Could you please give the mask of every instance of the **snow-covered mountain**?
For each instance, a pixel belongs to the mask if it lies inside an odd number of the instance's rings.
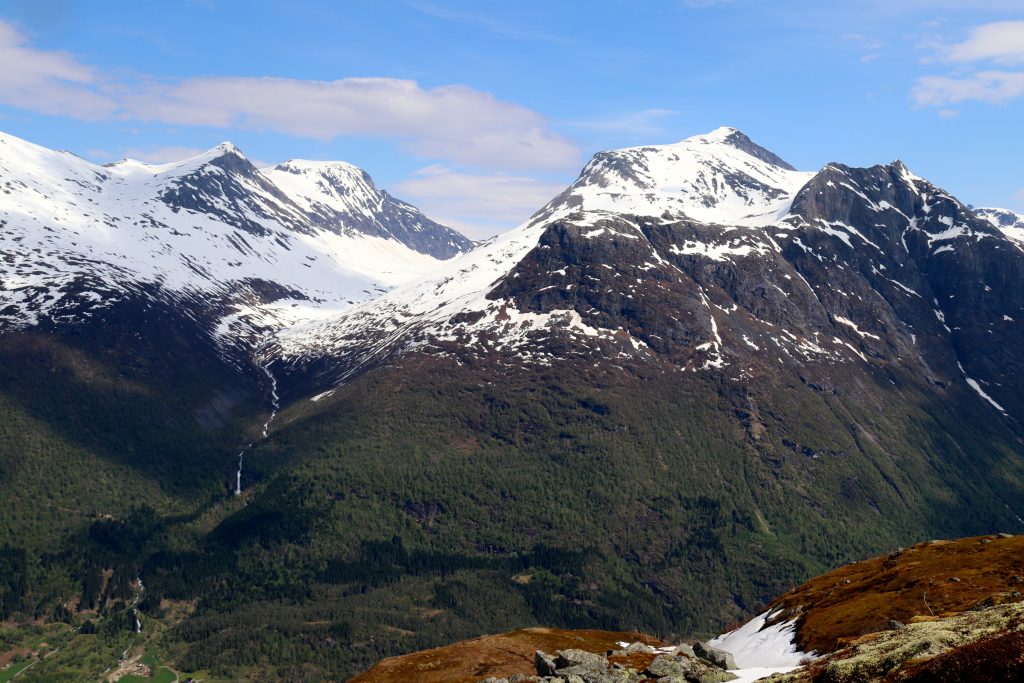
[[[728,225],[762,225],[773,220],[786,210],[795,194],[814,174],[798,171],[776,155],[757,145],[741,132],[731,127],[723,127],[704,135],[695,136],[674,144],[629,148],[596,154],[572,185],[538,212],[534,219],[550,221],[579,211],[641,216],[667,216]]]
[[[446,357],[492,357],[529,366],[578,361],[634,363],[675,371],[719,371],[746,382],[782,367],[899,365],[941,384],[960,383],[1002,415],[1015,412],[1024,395],[1011,351],[1023,341],[1024,251],[1012,238],[1021,222],[1012,212],[973,210],[896,162],[858,170],[834,162],[815,172],[800,172],[734,128],[723,128],[673,144],[598,153],[575,182],[519,227],[478,246],[376,188],[364,171],[340,162],[292,161],[260,171],[229,143],[179,163],[156,166],[128,160],[102,167],[7,136],[0,137],[0,322],[16,326],[79,320],[124,298],[162,296],[202,321],[221,343],[267,348],[288,367],[292,395],[310,395],[411,351]]]
[[[347,163],[292,161],[260,171],[228,142],[196,157],[160,166],[129,160],[99,167],[71,154],[49,150],[5,134],[0,134],[0,325],[17,327],[47,322],[73,322],[144,290],[206,311],[221,338],[231,343],[237,335],[250,336],[264,326],[275,327],[342,311],[434,269],[445,259],[470,248],[472,243],[457,232],[429,220],[415,208],[376,188],[366,173]]]
[[[1024,244],[1024,215],[1005,209],[995,208],[974,208],[976,214],[985,219],[1001,230],[1009,237],[1019,243]]]
[[[978,354],[974,350],[995,343],[1003,349],[1019,348],[1024,336],[1019,320],[1024,319],[1024,252],[1000,230],[945,192],[910,172],[902,162],[859,169],[831,163],[817,172],[800,172],[735,129],[724,128],[674,144],[598,153],[576,182],[521,226],[450,261],[421,281],[411,282],[332,319],[289,327],[280,336],[284,357],[296,372],[313,372],[323,380],[338,381],[409,352],[500,357],[509,362],[544,365],[568,361],[639,363],[680,371],[719,370],[742,382],[776,372],[773,368],[842,365],[880,368],[894,363],[941,383],[960,382],[1002,415],[1024,399],[1024,387],[1007,368],[1018,362],[997,352]]]

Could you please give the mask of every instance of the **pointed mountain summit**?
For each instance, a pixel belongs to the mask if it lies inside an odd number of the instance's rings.
[[[799,172],[776,155],[755,144],[744,133],[732,128],[720,128],[710,133],[691,137],[674,144],[628,148],[598,153],[583,170],[575,183],[538,212],[538,217],[550,220],[579,211],[597,211],[639,216],[661,216],[727,225],[751,225],[768,223],[787,208],[794,194],[813,175]]]

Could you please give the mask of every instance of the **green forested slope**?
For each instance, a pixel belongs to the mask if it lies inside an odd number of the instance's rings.
[[[24,510],[5,521],[8,529],[32,529],[32,539],[68,538],[61,552],[46,555],[34,550],[42,575],[68,577],[32,599],[54,606],[68,590],[117,614],[116,600],[132,598],[131,578],[144,577],[143,614],[161,623],[159,648],[177,669],[227,681],[258,668],[287,679],[332,679],[354,673],[383,656],[513,627],[540,624],[646,630],[660,635],[712,633],[799,582],[840,563],[921,539],[1019,528],[1012,505],[1024,497],[1024,467],[1013,431],[990,420],[975,397],[951,394],[938,401],[909,376],[833,375],[832,388],[782,375],[743,387],[713,375],[604,371],[566,364],[537,372],[413,357],[401,367],[373,371],[316,403],[300,399],[280,414],[268,439],[247,455],[245,496],[233,498],[224,484],[239,430],[202,428],[198,419],[181,431],[180,467],[161,469],[160,463],[179,462],[158,435],[181,410],[165,412],[123,393],[101,410],[122,412],[106,426],[129,425],[136,409],[151,417],[125,441],[133,466],[67,435],[20,440],[38,458],[69,459],[68,484],[82,477],[115,485],[82,484],[75,512],[32,520]],[[31,500],[45,499],[56,480],[21,474],[11,481],[32,482]],[[48,424],[38,408],[6,413],[4,432],[30,417]],[[98,418],[83,403],[63,397],[82,425]],[[33,668],[37,677],[67,666],[59,657]]]

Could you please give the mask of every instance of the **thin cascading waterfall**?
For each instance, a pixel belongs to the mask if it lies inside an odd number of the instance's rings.
[[[142,626],[138,616],[137,608],[136,607],[144,594],[145,588],[140,575],[137,575],[138,591],[133,600],[132,605],[132,610],[134,622],[133,628],[133,632],[137,634],[142,632]]]
[[[258,366],[270,381],[271,397],[271,411],[268,419],[263,425],[261,436],[261,441],[268,437],[269,428],[275,417],[280,407],[277,389],[277,381],[270,368],[272,362],[272,358],[267,360]],[[244,456],[256,443],[250,443],[239,453],[234,494],[237,496],[242,494],[242,477],[244,461]],[[261,345],[265,350],[266,343]]]

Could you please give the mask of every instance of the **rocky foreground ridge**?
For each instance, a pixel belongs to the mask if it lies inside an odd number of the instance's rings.
[[[774,683],[825,683],[997,681],[1024,680],[1024,535],[997,534],[963,539],[930,541],[841,567],[815,578],[774,600],[763,613],[743,626],[706,643],[670,645],[651,636],[585,631],[526,630],[462,642],[449,647],[387,659],[357,678],[352,683],[437,682],[466,683],[638,683],[642,682],[697,683],[765,680]]]
[[[638,641],[608,652],[606,656],[577,649],[566,649],[551,655],[539,650],[535,654],[536,675],[515,674],[507,678],[488,677],[480,683],[523,683],[530,681],[549,683],[638,683],[652,680],[667,683],[715,683],[737,680],[737,676],[727,670],[737,668],[735,661],[730,653],[698,643],[692,647],[686,644],[658,649]]]

